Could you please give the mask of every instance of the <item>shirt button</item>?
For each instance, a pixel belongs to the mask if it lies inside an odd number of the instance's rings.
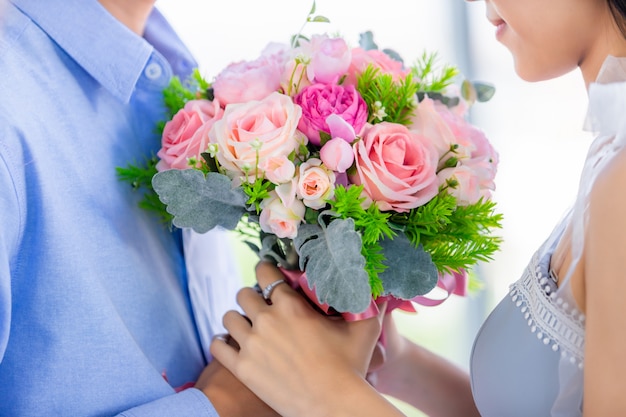
[[[147,65],[144,72],[147,78],[151,80],[155,80],[159,78],[162,74],[162,69],[160,65],[156,63],[152,62]]]

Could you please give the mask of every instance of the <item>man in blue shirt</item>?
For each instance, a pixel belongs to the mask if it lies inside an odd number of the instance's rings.
[[[174,73],[184,78],[196,64],[162,16],[153,7],[154,0],[11,0],[3,9],[0,43],[0,416],[205,416],[272,415],[272,411],[217,365],[209,365],[196,323],[200,314],[190,301],[185,263],[179,239],[155,218],[137,207],[139,196],[116,178],[116,167],[139,161],[159,147],[154,125],[165,117],[161,93]],[[215,249],[211,252],[217,266],[228,255]],[[204,369],[203,385],[178,391],[196,381]],[[217,271],[217,280],[237,279]],[[214,240],[226,239],[216,234]]]

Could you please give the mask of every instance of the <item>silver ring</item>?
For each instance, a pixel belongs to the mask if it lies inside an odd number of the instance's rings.
[[[275,281],[270,284],[264,289],[263,288],[262,294],[263,298],[267,301],[271,301],[270,297],[275,287],[283,283],[286,283],[284,279],[280,279],[276,281]]]

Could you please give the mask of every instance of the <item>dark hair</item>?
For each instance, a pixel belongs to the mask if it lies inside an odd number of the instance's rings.
[[[614,19],[618,27],[626,39],[626,0],[606,0],[612,13]]]

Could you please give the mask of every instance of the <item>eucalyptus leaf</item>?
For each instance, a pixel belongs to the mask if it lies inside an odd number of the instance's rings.
[[[383,283],[384,290],[383,295],[391,295],[403,299],[410,299],[416,296],[426,294],[436,286],[438,281],[438,271],[430,256],[421,245],[417,248],[413,246],[404,233],[399,233],[392,239],[386,238],[380,242],[385,258],[384,264],[388,267],[379,276]]]
[[[378,45],[374,42],[373,38],[373,34],[371,31],[367,31],[362,33],[359,35],[359,45],[362,49],[367,50],[376,50],[378,49]]]
[[[204,233],[218,226],[231,230],[235,229],[240,219],[246,213],[245,204],[248,198],[241,188],[232,189],[230,178],[222,174],[210,172],[205,176],[201,171],[193,169],[185,170],[170,170],[157,173],[152,180],[153,187],[162,202],[167,205],[167,211],[174,216],[173,221],[174,225],[181,228],[190,228],[199,233]]]
[[[294,243],[300,258],[300,269],[305,271],[309,285],[315,292],[320,302],[326,303],[339,312],[347,312],[358,313],[363,312],[371,303],[371,291],[368,274],[365,270],[365,258],[361,255],[362,241],[360,236],[355,230],[354,219],[334,219],[328,226],[324,228],[317,224],[304,224],[299,227]]]
[[[382,51],[392,59],[401,63],[404,63],[404,61],[400,54],[394,50],[392,49],[386,48]]]
[[[482,102],[486,102],[490,100],[494,95],[496,90],[494,86],[486,83],[478,82],[474,82],[474,87],[476,91],[477,97],[477,101]]]

